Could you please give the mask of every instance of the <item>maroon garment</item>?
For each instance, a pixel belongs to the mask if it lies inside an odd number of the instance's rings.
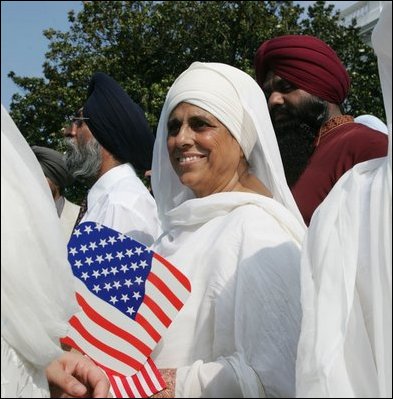
[[[321,138],[310,159],[306,168],[291,189],[297,204],[307,226],[309,225],[312,215],[315,210],[324,199],[341,176],[348,170],[352,168],[355,164],[376,158],[382,157],[387,155],[388,143],[388,136],[380,132],[363,125],[356,123],[347,123],[335,127],[329,131]]]

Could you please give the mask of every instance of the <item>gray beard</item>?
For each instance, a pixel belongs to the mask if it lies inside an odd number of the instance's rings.
[[[93,136],[87,143],[80,144],[76,141],[69,138],[65,138],[66,152],[65,161],[69,172],[72,174],[75,179],[83,181],[96,180],[102,164],[102,152],[101,154],[102,147]]]

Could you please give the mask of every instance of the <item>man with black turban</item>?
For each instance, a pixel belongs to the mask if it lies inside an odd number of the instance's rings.
[[[304,219],[305,223],[309,225],[313,212],[324,199],[337,181],[345,172],[356,164],[368,160],[385,156],[387,152],[387,136],[361,124],[354,123],[353,116],[343,114],[341,105],[346,98],[350,88],[350,79],[344,66],[333,49],[320,39],[305,35],[285,35],[268,40],[261,44],[256,53],[254,63],[257,81],[267,96],[270,114],[277,138],[288,183]]]
[[[113,78],[100,71],[92,76],[88,90],[87,100],[84,105],[73,118],[70,128],[65,130],[65,141],[67,146],[66,159],[67,167],[76,179],[84,181],[91,186],[87,198],[87,211],[79,222],[91,221],[99,223],[123,233],[148,246],[159,236],[160,232],[156,206],[154,199],[137,174],[151,169],[151,164],[154,138],[143,111],[128,95]]]
[[[67,241],[71,235],[72,231],[80,209],[79,206],[67,200],[64,195],[64,189],[73,182],[73,177],[68,171],[62,154],[50,148],[38,146],[33,146],[31,147],[39,162],[50,187],[57,211]]]

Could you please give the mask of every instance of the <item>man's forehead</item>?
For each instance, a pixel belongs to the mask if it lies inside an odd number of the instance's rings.
[[[276,82],[281,80],[283,79],[278,76],[278,74],[277,76],[273,70],[269,70],[266,75],[266,77],[264,81],[265,83],[270,82]]]
[[[263,83],[266,84],[271,84],[276,83],[282,80],[284,80],[274,73],[274,71],[270,70],[266,75],[266,77]]]

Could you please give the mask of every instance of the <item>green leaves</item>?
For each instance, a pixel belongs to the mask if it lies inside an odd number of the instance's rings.
[[[194,61],[222,62],[236,66],[254,76],[253,65],[254,54],[262,41],[278,35],[303,33],[317,36],[333,47],[349,70],[352,80],[351,93],[345,105],[348,112],[353,114],[370,113],[384,119],[384,111],[376,60],[372,50],[361,41],[359,31],[354,24],[346,28],[339,24],[339,14],[323,1],[316,1],[304,18],[303,8],[291,1],[115,1],[85,1],[81,13],[69,12],[68,17],[71,27],[66,33],[49,28],[42,33],[48,40],[49,47],[43,67],[44,78],[19,77],[10,71],[9,76],[24,92],[24,96],[14,95],[11,106],[11,115],[30,144],[46,145],[60,150],[62,138],[60,132],[67,118],[85,102],[89,78],[96,71],[103,71],[115,78],[135,101],[145,110],[153,131],[155,131],[166,94],[174,79]]]

